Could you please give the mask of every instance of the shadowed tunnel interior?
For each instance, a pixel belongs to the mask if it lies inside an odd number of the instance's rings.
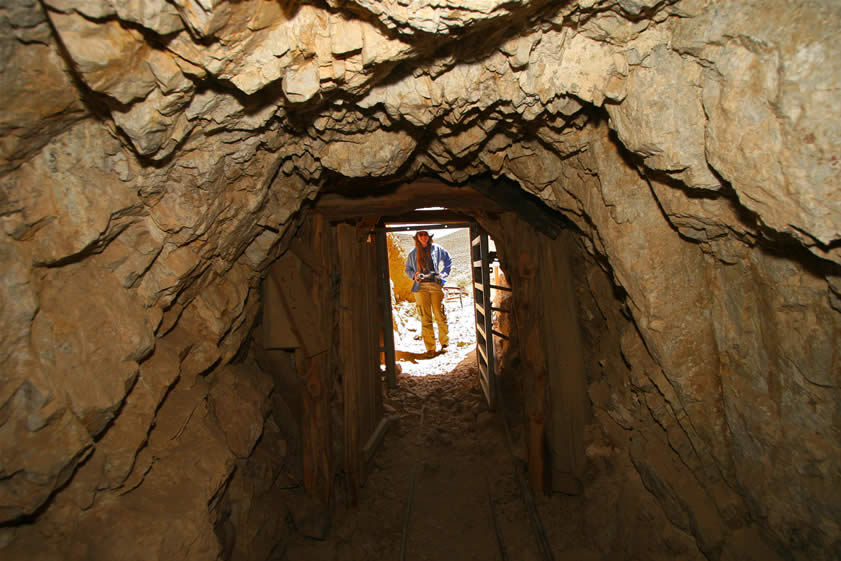
[[[314,2],[172,0],[122,4],[97,0],[47,0],[0,6],[0,201],[2,284],[0,307],[0,559],[350,560],[400,557],[400,524],[416,464],[422,520],[435,520],[436,500],[452,499],[440,517],[456,512],[455,480],[483,496],[484,531],[505,535],[505,517],[526,519],[489,494],[517,488],[519,473],[538,504],[551,553],[556,559],[829,560],[841,557],[841,204],[838,175],[841,8],[835,2],[586,0]],[[379,376],[388,280],[377,267],[387,251],[382,223],[467,221],[491,236],[511,290],[496,362],[504,406],[488,411],[472,367],[463,363],[439,389],[402,375],[395,388]],[[461,450],[483,467],[472,480],[470,464],[399,454],[398,435],[422,454]],[[468,533],[451,524],[439,534],[453,549],[428,550],[429,558],[463,558]]]

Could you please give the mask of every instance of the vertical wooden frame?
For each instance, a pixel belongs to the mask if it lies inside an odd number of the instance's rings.
[[[480,382],[490,409],[494,409],[496,405],[496,396],[497,386],[495,377],[492,324],[488,246],[488,235],[477,226],[470,226],[470,248],[477,346],[477,360],[479,368]]]
[[[379,323],[382,335],[382,350],[384,354],[386,373],[386,380],[390,388],[396,388],[395,355],[393,324],[391,302],[391,289],[388,262],[388,253],[385,227],[376,227],[377,274],[380,317]]]

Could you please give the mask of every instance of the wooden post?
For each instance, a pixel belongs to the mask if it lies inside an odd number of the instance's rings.
[[[367,230],[340,223],[336,228],[338,256],[337,263],[340,281],[339,308],[339,348],[341,363],[344,403],[344,464],[349,502],[352,506],[358,502],[358,490],[364,478],[363,446],[375,431],[382,417],[382,388],[378,356],[379,320],[379,309],[377,301],[376,255],[373,240],[367,236]]]
[[[267,279],[282,303],[283,313],[277,317],[287,322],[296,345],[295,360],[301,399],[300,410],[301,414],[302,452],[304,468],[304,486],[308,495],[328,505],[332,502],[333,456],[329,409],[331,389],[331,359],[328,352],[331,335],[325,326],[330,325],[329,282],[324,261],[326,254],[326,225],[321,217],[315,216],[300,228],[295,251],[289,251],[280,258]],[[302,261],[299,255],[306,255],[306,262]]]
[[[358,490],[361,480],[361,454],[359,428],[359,390],[360,382],[359,361],[360,347],[354,314],[356,308],[355,297],[360,290],[358,274],[360,267],[355,227],[340,223],[336,228],[339,263],[340,291],[339,306],[340,342],[342,365],[342,378],[344,405],[344,470],[346,477],[349,502],[354,505],[358,503]]]
[[[321,377],[326,370],[327,354],[323,353],[313,357],[307,357],[300,348],[296,353],[296,363],[303,387],[302,396],[302,414],[304,487],[309,495],[318,499],[322,504],[330,505],[332,495],[332,451],[331,447],[329,409],[329,395]]]
[[[377,272],[379,283],[378,290],[380,315],[381,343],[384,355],[382,361],[385,365],[387,383],[390,388],[396,388],[395,355],[393,325],[391,303],[391,293],[386,234],[384,227],[377,227],[376,232]]]

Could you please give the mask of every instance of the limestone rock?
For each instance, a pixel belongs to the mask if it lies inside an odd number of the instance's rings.
[[[13,522],[33,513],[46,502],[56,489],[62,487],[72,475],[77,466],[88,456],[92,443],[87,430],[66,407],[59,409],[44,402],[46,389],[27,382],[22,385],[14,398],[6,403],[15,406],[17,415],[25,414],[43,415],[45,407],[51,409],[46,424],[38,430],[31,430],[27,427],[25,418],[11,417],[0,428],[0,444],[5,452],[0,468],[2,479],[0,483],[0,521]]]
[[[580,35],[569,35],[565,32],[543,34],[540,42],[531,52],[528,65],[519,76],[520,87],[527,93],[537,95],[543,103],[550,103],[557,94],[570,94],[599,107],[607,99],[620,102],[626,95],[625,78],[628,74],[628,64],[624,57],[608,45],[588,39]]]
[[[352,135],[338,137],[324,147],[324,153],[321,157],[321,162],[325,167],[339,172],[348,177],[381,176],[393,174],[399,169],[411,154],[416,145],[415,139],[403,131],[390,132],[380,129],[369,135]]]
[[[181,30],[184,26],[175,7],[163,0],[153,0],[149,1],[137,0],[131,0],[120,2],[113,0],[49,0],[45,3],[52,9],[61,12],[75,11],[91,19],[103,19],[116,16],[125,21],[134,23],[163,35],[167,35]]]
[[[115,277],[93,265],[78,267],[59,275],[60,289],[51,287],[41,292],[39,314],[33,323],[32,336],[42,367],[54,386],[54,397],[60,399],[65,396],[71,408],[92,436],[99,434],[107,425],[136,379],[138,371],[137,362],[149,355],[154,346],[153,332],[156,325],[147,317],[144,309],[128,294],[123,291]],[[99,381],[96,385],[89,385],[88,380],[93,376]],[[92,294],[87,289],[91,286],[97,286],[99,291]]]
[[[116,22],[95,23],[73,13],[67,14],[52,12],[50,17],[81,76],[93,90],[108,94],[122,104],[127,104],[139,99],[143,99],[155,86],[155,77],[146,62],[150,50],[139,33],[122,27]]]
[[[389,263],[389,270],[393,272],[390,276],[393,282],[392,290],[395,298],[410,302],[414,302],[414,297],[411,291],[413,283],[404,273],[406,260],[409,253],[399,244],[395,234],[389,232],[387,236]]]
[[[20,210],[2,217],[5,232],[16,239],[25,239],[32,248],[32,260],[39,263],[54,263],[78,254],[115,236],[140,213],[140,201],[112,172],[116,160],[106,152],[107,141],[92,132],[98,128],[93,122],[87,122],[53,140],[39,156],[22,167],[21,172],[13,177],[4,177],[5,191],[11,200],[15,201]],[[113,182],[120,187],[99,191],[97,187]]]
[[[377,16],[383,24],[391,28],[397,28],[406,33],[436,33],[445,34],[456,31],[460,28],[467,27],[483,20],[498,18],[509,14],[513,7],[519,4],[525,5],[529,4],[528,0],[513,2],[505,2],[501,0],[482,0],[471,2],[463,2],[459,0],[446,0],[442,2],[430,2],[426,0],[403,1],[399,0],[387,0],[380,2],[373,0],[354,0],[355,3]]]
[[[319,91],[320,85],[320,80],[317,65],[313,62],[308,62],[298,67],[294,67],[287,72],[283,82],[283,89],[284,93],[289,100],[294,103],[299,103],[304,102],[310,99]]]
[[[795,229],[825,244],[838,239],[839,213],[835,162],[830,154],[839,144],[838,132],[828,124],[839,111],[837,104],[829,103],[825,96],[837,81],[841,68],[833,51],[838,46],[826,34],[826,29],[841,21],[841,13],[831,4],[820,3],[801,13],[786,3],[774,3],[774,18],[766,7],[728,3],[728,9],[708,9],[698,19],[698,27],[678,26],[676,48],[712,63],[703,80],[703,105],[708,118],[706,148],[711,166],[732,184],[744,205],[759,215],[762,222],[777,230],[799,235]],[[772,24],[772,20],[793,22],[781,35]],[[740,41],[721,41],[725,37],[744,37]],[[811,37],[806,42],[794,38]]]
[[[639,67],[634,68],[629,77],[627,87],[630,93],[620,104],[607,106],[611,119],[611,125],[617,132],[623,144],[632,151],[643,156],[646,165],[679,178],[687,185],[694,188],[717,189],[720,183],[708,168],[705,155],[704,130],[705,117],[700,98],[697,93],[700,83],[701,67],[693,63],[686,63],[677,55],[662,47],[654,50]]]
[[[87,113],[77,94],[49,32],[46,17],[35,2],[13,2],[0,25],[0,71],[3,77],[3,86],[0,90],[0,172],[5,172],[41,147]]]
[[[210,392],[214,414],[225,435],[229,448],[237,457],[246,458],[251,454],[253,448],[263,431],[264,406],[271,388],[271,381],[253,365],[249,367],[225,367],[215,374],[216,382]]]
[[[756,500],[781,534],[794,531],[798,520],[812,518],[811,512],[827,511],[841,499],[835,488],[803,485],[801,477],[808,472],[815,482],[827,480],[823,470],[830,458],[836,454],[833,435],[821,426],[820,419],[833,399],[831,389],[839,384],[839,370],[834,358],[834,335],[841,327],[837,313],[827,307],[824,281],[797,270],[785,260],[754,250],[737,264],[721,269],[715,282],[722,296],[713,309],[716,340],[724,367],[721,376],[727,418],[731,419],[732,449],[739,480],[749,495],[759,494]],[[830,534],[835,531],[834,526],[816,518],[810,524]],[[766,348],[764,342],[771,339],[777,342],[772,348]],[[765,471],[773,455],[774,472]],[[758,280],[756,285],[745,280],[752,277]],[[755,481],[768,481],[763,485],[756,485]]]
[[[227,0],[177,0],[174,4],[184,22],[194,34],[202,38],[212,36],[226,25],[231,17],[231,7]]]

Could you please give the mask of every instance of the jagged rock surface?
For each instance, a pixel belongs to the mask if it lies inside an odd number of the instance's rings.
[[[841,317],[840,60],[837,38],[841,12],[836,2],[580,0],[576,2],[418,1],[301,3],[212,1],[134,2],[51,0],[4,3],[1,7],[0,218],[3,224],[0,359],[0,522],[35,520],[46,541],[12,525],[0,528],[0,549],[13,557],[35,544],[67,558],[65,538],[83,536],[101,519],[130,519],[113,541],[89,542],[77,558],[111,558],[113,548],[146,534],[162,541],[137,547],[165,558],[246,557],[231,532],[249,533],[246,513],[223,508],[226,488],[263,501],[273,491],[247,479],[237,462],[277,471],[264,447],[277,446],[281,437],[254,442],[268,413],[266,388],[236,383],[226,366],[241,347],[260,307],[256,287],[263,269],[279,252],[301,204],[335,176],[395,179],[428,174],[459,183],[480,172],[509,177],[569,218],[624,294],[628,326],[606,374],[617,389],[634,383],[642,393],[591,391],[594,407],[638,436],[624,447],[635,470],[671,522],[710,558],[734,558],[758,542],[795,559],[831,559],[841,552],[839,406]],[[201,458],[200,473],[182,491],[191,498],[173,517],[153,517],[154,501],[178,487],[170,475]],[[231,394],[250,403],[247,411],[230,410]],[[184,440],[184,449],[171,449],[161,435]],[[72,530],[61,525],[86,513]],[[283,433],[272,421],[261,432]]]

